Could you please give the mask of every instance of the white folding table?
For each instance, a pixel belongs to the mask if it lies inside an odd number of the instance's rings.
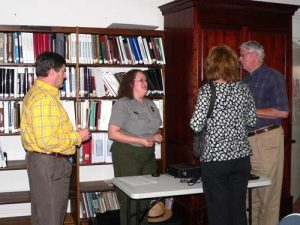
[[[169,197],[174,196],[185,195],[198,194],[203,193],[203,189],[202,182],[190,186],[186,183],[182,183],[180,178],[176,178],[168,174],[162,174],[158,177],[154,177],[150,175],[135,176],[121,177],[117,177],[112,180],[113,184],[121,190],[128,196],[127,203],[128,207],[127,208],[127,225],[129,225],[130,217],[130,198],[137,200],[136,225],[138,225],[139,221],[140,200],[145,199],[164,197]],[[251,189],[257,187],[267,186],[271,184],[271,180],[265,177],[260,177],[259,179],[253,180],[249,180],[248,187],[249,209],[249,224],[251,225],[252,221],[252,193]]]

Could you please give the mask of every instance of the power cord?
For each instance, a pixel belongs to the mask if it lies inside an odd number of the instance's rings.
[[[191,186],[197,183],[201,183],[202,182],[202,178],[199,176],[195,177],[182,179],[179,181],[182,183],[186,183],[190,186]]]

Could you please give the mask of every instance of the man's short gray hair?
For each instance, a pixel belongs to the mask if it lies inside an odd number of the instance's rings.
[[[256,52],[258,55],[261,61],[263,62],[265,57],[265,53],[264,48],[260,43],[256,41],[251,40],[246,42],[245,42],[240,45],[240,50],[241,48],[245,48],[247,49],[251,52]]]

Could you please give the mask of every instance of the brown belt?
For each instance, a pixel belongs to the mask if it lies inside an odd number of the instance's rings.
[[[269,131],[273,130],[280,127],[279,125],[272,125],[267,127],[266,127],[253,131],[252,131],[248,133],[248,137],[254,136],[254,135],[263,133]]]
[[[65,158],[69,157],[69,155],[66,155],[59,153],[54,152],[50,153],[46,153],[33,151],[33,152],[30,153],[34,153],[48,155],[56,157],[60,157]]]

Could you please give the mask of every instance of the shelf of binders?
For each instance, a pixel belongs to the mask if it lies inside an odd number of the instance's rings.
[[[53,51],[58,53],[64,56],[68,63],[73,63],[74,65],[77,63],[76,58],[76,27],[64,27],[30,26],[12,26],[0,25],[0,41],[4,44],[0,46],[0,65],[9,66],[15,66],[19,64],[23,64],[28,66],[33,65],[37,56],[41,53],[47,51]]]
[[[78,27],[78,60],[79,64],[95,64],[100,66],[107,65],[149,65],[156,64],[161,65],[165,64],[165,60],[162,40],[163,32],[161,31],[152,31],[113,29],[91,28],[86,28]]]

